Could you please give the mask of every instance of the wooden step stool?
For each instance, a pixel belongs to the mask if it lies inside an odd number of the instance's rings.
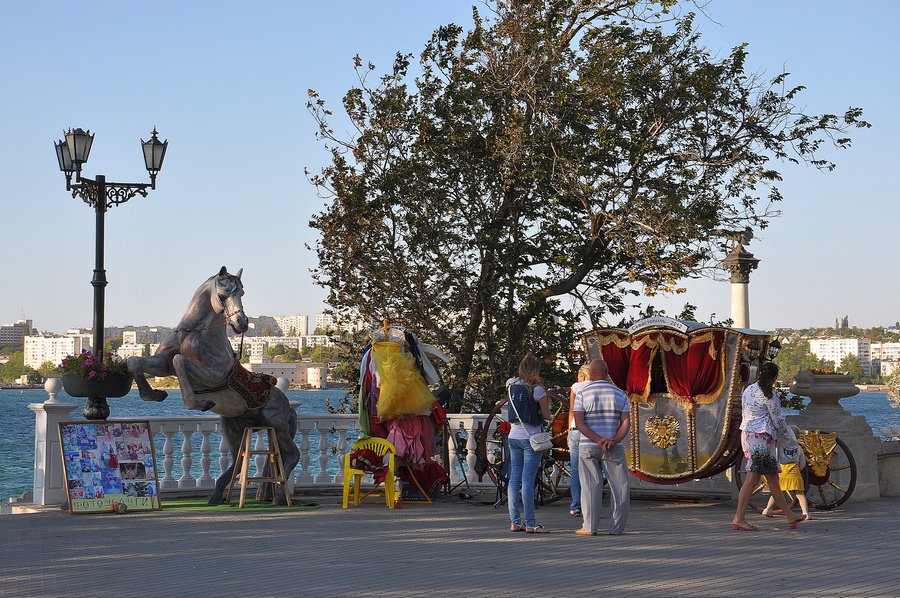
[[[248,427],[244,429],[240,447],[235,457],[235,463],[225,503],[229,503],[236,480],[241,484],[239,508],[243,508],[245,504],[245,499],[248,482],[265,482],[280,483],[285,485],[285,494],[287,505],[291,506],[290,493],[287,488],[287,482],[284,472],[283,463],[274,427]],[[260,454],[268,455],[268,476],[262,475],[255,477],[248,477],[249,464],[251,456]],[[261,450],[254,449],[252,445],[252,438],[254,433],[258,434],[267,433],[267,446]]]

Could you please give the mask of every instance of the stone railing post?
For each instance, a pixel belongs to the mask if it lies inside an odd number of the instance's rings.
[[[44,387],[50,398],[42,403],[29,404],[28,408],[35,413],[35,437],[33,503],[39,505],[68,504],[68,497],[63,468],[58,423],[71,419],[70,413],[79,405],[66,403],[57,399],[57,394],[63,388],[59,378],[49,378]]]

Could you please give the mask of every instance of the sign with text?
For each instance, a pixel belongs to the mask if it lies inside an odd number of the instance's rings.
[[[108,512],[114,508],[114,503],[124,504],[131,510],[159,510],[160,504],[153,443],[148,421],[72,421],[59,423],[60,443],[65,471],[70,513]]]

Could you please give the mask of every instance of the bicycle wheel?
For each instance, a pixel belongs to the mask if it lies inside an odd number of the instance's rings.
[[[548,504],[569,495],[568,483],[569,479],[567,438],[568,426],[568,394],[563,394],[563,390],[547,391],[551,401],[551,421],[550,428],[553,432],[553,448],[544,452],[536,483],[535,501],[539,504]],[[480,449],[487,461],[487,473],[493,484],[505,486],[507,481],[504,464],[503,436],[499,430],[499,424],[506,421],[503,412],[508,398],[503,398],[494,406],[485,422],[481,435]]]

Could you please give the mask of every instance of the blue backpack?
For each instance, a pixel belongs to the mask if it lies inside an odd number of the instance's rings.
[[[515,410],[512,406],[508,406],[508,421],[511,423],[519,423],[519,418],[516,414],[521,416],[522,423],[534,426],[543,424],[543,420],[538,402],[533,399],[533,388],[525,384],[513,384],[508,387],[508,392],[509,398],[514,404]]]

